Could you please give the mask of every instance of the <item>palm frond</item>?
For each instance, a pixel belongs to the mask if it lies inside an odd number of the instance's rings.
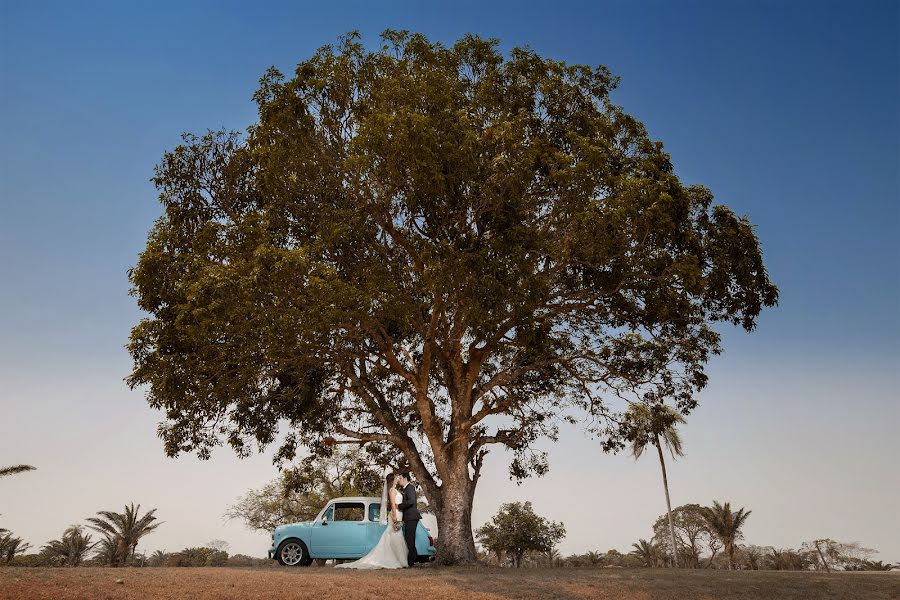
[[[20,473],[30,471],[36,470],[36,468],[30,465],[21,464],[12,466],[0,468],[0,477],[3,477]]]

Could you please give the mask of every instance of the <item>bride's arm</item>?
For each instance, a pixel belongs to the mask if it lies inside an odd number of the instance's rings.
[[[388,495],[389,497],[389,501],[391,508],[392,515],[395,521],[399,521],[398,508],[396,498],[396,494],[397,493],[393,492]]]

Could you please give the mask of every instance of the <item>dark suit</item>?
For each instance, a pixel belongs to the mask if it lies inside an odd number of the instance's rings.
[[[408,565],[413,566],[417,560],[417,553],[415,541],[416,532],[421,515],[417,508],[417,499],[415,488],[411,482],[404,489],[402,493],[402,501],[398,506],[402,513],[404,536],[408,550]]]

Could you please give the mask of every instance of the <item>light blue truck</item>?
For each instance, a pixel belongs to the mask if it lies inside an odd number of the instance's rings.
[[[378,542],[387,525],[379,522],[382,501],[376,497],[343,497],[331,500],[320,512],[315,520],[278,526],[272,533],[272,543],[267,556],[286,566],[308,566],[314,559],[358,559],[367,554]],[[416,532],[416,546],[419,562],[431,561],[435,555],[434,537],[420,520]]]

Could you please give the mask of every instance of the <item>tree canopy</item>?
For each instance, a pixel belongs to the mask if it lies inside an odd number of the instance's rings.
[[[516,567],[521,567],[523,556],[532,552],[549,553],[565,536],[565,526],[561,523],[550,521],[536,514],[530,502],[515,502],[502,505],[491,521],[479,528],[476,532],[477,539],[487,550],[496,554],[500,561],[505,554]]]
[[[291,469],[287,469],[271,482],[259,489],[249,491],[233,505],[229,507],[225,516],[242,520],[248,528],[269,531],[282,524],[312,520],[330,499],[345,496],[380,496],[382,489],[382,469],[378,465],[381,457],[367,450],[348,450],[338,449],[324,457],[312,455],[302,460]]]
[[[354,33],[298,64],[291,79],[272,67],[255,93],[259,120],[246,131],[184,135],[184,143],[162,157],[154,178],[164,208],[130,277],[139,306],[149,314],[133,329],[129,346],[135,365],[128,384],[146,387],[149,404],[166,412],[159,431],[169,455],[195,450],[202,457],[223,440],[243,455],[281,439],[279,458],[290,460],[301,445],[321,450],[323,440],[385,443],[402,453],[438,514],[444,544],[467,535],[464,545],[442,555],[474,558],[470,524],[471,501],[486,453],[496,445],[512,451],[511,476],[519,478],[546,471],[546,460],[532,446],[542,436],[556,437],[559,420],[579,409],[591,417],[607,451],[624,446],[614,398],[655,404],[666,398],[685,414],[696,406],[695,393],[707,383],[703,364],[720,349],[716,321],[753,329],[761,309],[777,302],[751,222],[714,201],[708,188],[681,183],[663,146],[609,97],[618,80],[604,66],[569,65],[521,47],[501,54],[497,41],[467,35],[449,47],[408,32],[386,31],[380,47],[368,51]]]

